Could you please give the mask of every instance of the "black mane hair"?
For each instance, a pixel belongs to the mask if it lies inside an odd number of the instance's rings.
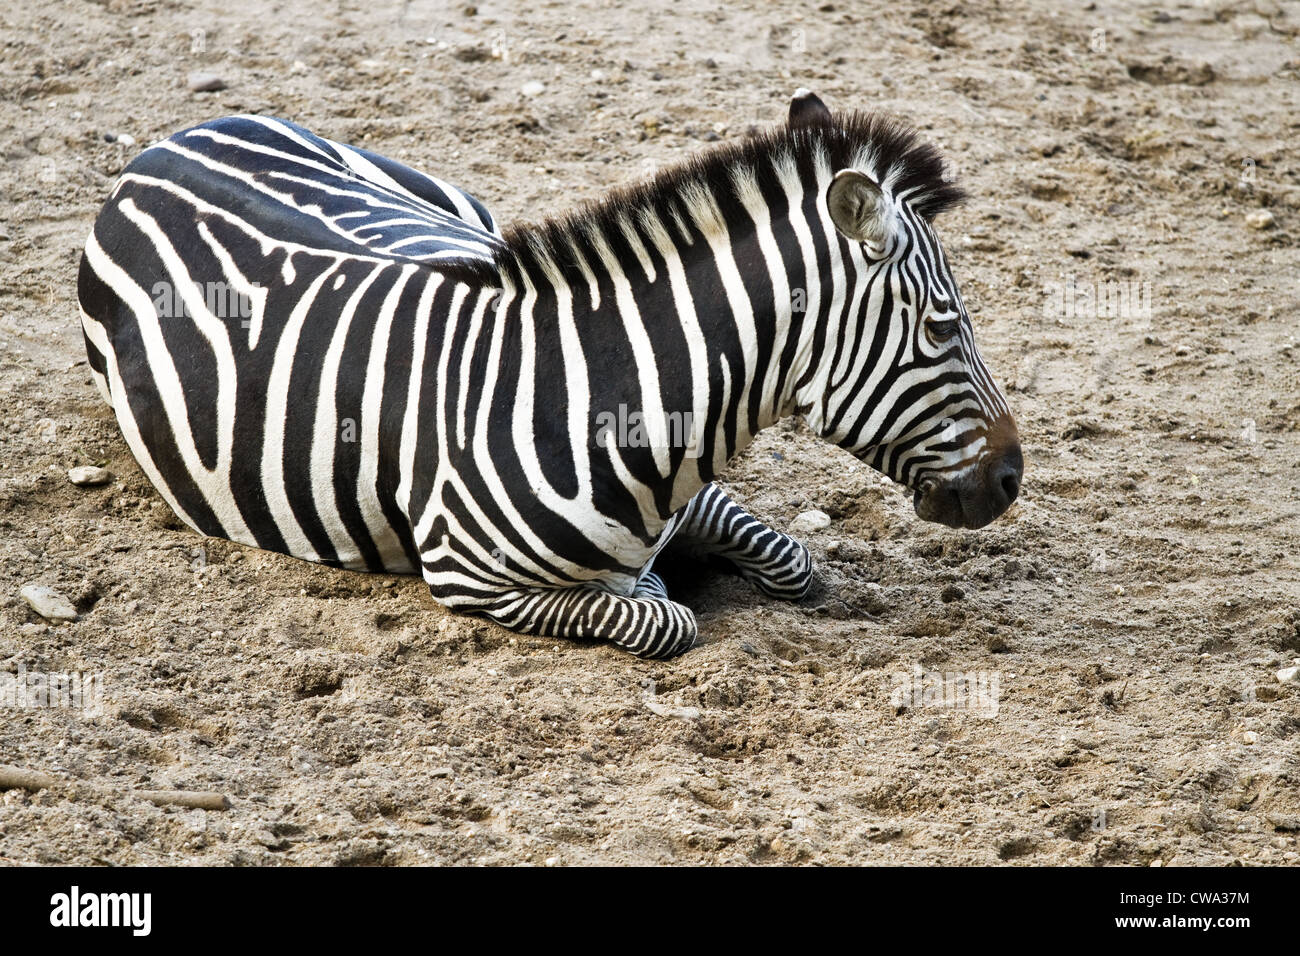
[[[585,248],[587,235],[615,235],[620,219],[635,222],[640,213],[650,211],[669,223],[682,209],[682,196],[691,190],[704,190],[725,210],[736,205],[734,174],[738,169],[750,170],[765,193],[777,182],[776,162],[792,160],[807,177],[818,155],[824,155],[833,171],[855,165],[865,152],[870,158],[870,168],[862,170],[875,177],[890,194],[904,196],[907,206],[928,221],[965,200],[966,195],[949,174],[938,148],[922,140],[916,130],[885,114],[857,111],[833,114],[827,112],[796,125],[780,124],[698,153],[642,181],[612,189],[601,196],[538,223],[523,222],[510,225],[503,232],[504,246],[497,254],[497,267],[546,268],[545,260],[566,274],[574,269],[572,248]]]

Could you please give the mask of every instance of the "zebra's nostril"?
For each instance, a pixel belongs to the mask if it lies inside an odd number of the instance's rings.
[[[991,494],[996,495],[1000,493],[1002,497],[1001,506],[1003,510],[1016,500],[1019,492],[1022,473],[1022,461],[1018,448],[1014,448],[995,463],[988,477]]]
[[[1014,438],[1002,447],[1001,453],[994,463],[988,477],[993,494],[1000,492],[1004,499],[1002,505],[1004,509],[1018,498],[1023,471],[1023,458],[1019,443]]]
[[[1019,481],[1018,477],[1013,471],[1001,477],[1001,487],[1007,498],[1008,503],[1012,502],[1017,498],[1019,489]]]

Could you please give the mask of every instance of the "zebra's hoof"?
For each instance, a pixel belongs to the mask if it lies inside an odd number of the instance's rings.
[[[686,634],[677,635],[668,639],[662,643],[657,642],[644,650],[635,650],[629,649],[634,655],[644,659],[666,659],[676,657],[690,650],[695,644],[697,640],[697,633],[693,631]]]

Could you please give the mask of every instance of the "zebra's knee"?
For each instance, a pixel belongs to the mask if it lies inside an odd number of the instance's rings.
[[[755,569],[749,576],[757,588],[768,597],[783,600],[799,600],[808,594],[813,578],[813,566],[810,552],[804,544],[786,535],[785,547],[780,557],[764,565],[761,570]]]

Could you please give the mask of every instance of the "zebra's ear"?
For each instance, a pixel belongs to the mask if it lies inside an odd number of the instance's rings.
[[[795,93],[790,105],[789,116],[789,127],[794,127],[814,125],[823,125],[829,123],[832,117],[829,110],[821,99],[814,93],[804,88],[800,88]]]
[[[870,177],[855,169],[843,169],[836,174],[827,193],[828,211],[837,230],[849,239],[867,244],[873,255],[882,255],[888,231],[886,204],[881,189]]]

